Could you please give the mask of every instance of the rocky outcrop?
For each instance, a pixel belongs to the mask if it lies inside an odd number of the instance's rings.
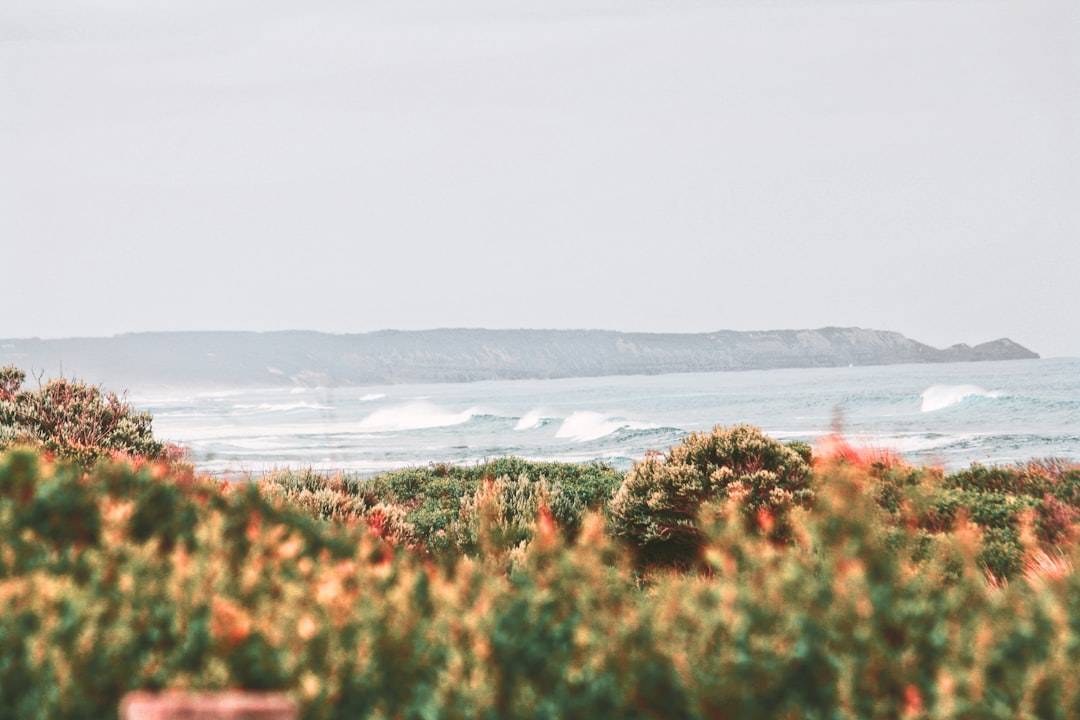
[[[990,361],[1004,359],[1035,359],[1040,356],[1007,338],[996,340],[980,344],[973,347],[965,344],[956,344],[941,351],[948,361]]]
[[[1038,358],[1037,354],[1005,338],[975,346],[955,345],[941,351],[895,332],[835,327],[819,329],[748,332],[725,331],[695,334],[627,333],[607,331],[446,329],[425,331],[391,331],[339,335],[309,332],[202,332],[128,334],[107,338],[0,340],[0,365],[15,364],[30,373],[53,377],[62,373],[115,388],[148,385],[242,386],[307,385],[366,385],[411,382],[456,382],[498,379],[548,378],[786,368],[1000,360]]]

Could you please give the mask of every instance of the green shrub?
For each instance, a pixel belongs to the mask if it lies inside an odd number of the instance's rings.
[[[384,536],[439,556],[476,553],[481,518],[476,511],[479,496],[496,495],[499,519],[493,524],[502,531],[504,551],[528,538],[540,503],[548,507],[557,525],[572,539],[576,534],[587,511],[603,508],[623,478],[620,472],[606,465],[527,461],[517,458],[503,458],[467,467],[442,463],[393,471],[368,478],[349,476],[325,476],[309,471],[276,471],[259,481],[264,491],[306,510],[319,519],[364,522]]]
[[[150,413],[136,411],[112,392],[104,393],[100,388],[77,381],[64,379],[50,380],[36,390],[22,389],[26,374],[11,365],[0,369],[0,449],[18,444],[37,445],[50,452],[77,460],[88,465],[105,456],[116,453],[153,459],[164,458],[166,447],[153,438]]]
[[[319,474],[309,468],[304,470],[277,470],[261,478],[257,483],[264,493],[305,511],[315,518],[332,522],[346,524],[363,520],[371,508],[379,504],[379,500],[372,492],[365,492],[358,479],[340,474],[328,475]]]
[[[666,564],[687,567],[699,564],[702,536],[697,514],[704,502],[735,499],[750,529],[761,528],[774,540],[788,539],[787,514],[793,507],[808,507],[813,498],[809,466],[799,451],[766,436],[755,426],[737,425],[729,429],[717,425],[710,434],[693,433],[681,444],[671,448],[662,462],[652,459],[633,465],[609,506],[613,534],[628,541],[644,564]]]
[[[468,493],[461,499],[458,514],[450,523],[446,532],[428,540],[433,549],[475,556],[482,552],[492,556],[510,551],[526,544],[531,540],[538,513],[547,512],[554,518],[571,516],[579,524],[586,511],[586,507],[567,507],[569,502],[563,493],[561,485],[552,485],[545,479],[534,481],[523,475],[516,479],[504,477],[486,480],[473,492]]]
[[[961,519],[974,525],[981,533],[979,560],[986,572],[998,580],[1006,580],[1021,573],[1031,542],[1039,542],[1044,550],[1072,540],[1076,521],[1080,514],[1080,468],[1062,461],[1042,460],[1015,466],[973,466],[946,475],[939,470],[899,465],[872,470],[869,477],[875,486],[879,505],[888,511],[897,525],[911,524],[930,535],[954,532]],[[1028,530],[1034,535],[1027,541],[1021,536]]]
[[[1078,547],[1064,542],[1041,571],[1026,567],[1011,583],[988,583],[978,559],[986,534],[959,511],[949,530],[934,533],[896,520],[879,502],[873,479],[856,466],[819,467],[813,508],[790,510],[791,542],[778,543],[763,532],[749,532],[736,499],[710,501],[697,530],[705,573],[652,567],[643,576],[597,512],[585,512],[574,540],[568,540],[544,505],[546,481],[494,479],[463,495],[480,530],[470,541],[479,550],[440,563],[382,542],[364,524],[319,521],[269,484],[225,485],[194,478],[163,465],[105,461],[88,470],[22,449],[0,454],[0,719],[114,717],[120,697],[129,690],[273,689],[296,697],[304,720],[431,717],[824,718],[969,717],[1080,718],[1080,580]],[[897,479],[902,512],[925,488]],[[299,494],[318,489],[315,474],[298,473],[291,482]],[[537,515],[528,529],[521,520],[536,499]],[[1022,521],[1018,541],[1030,549]],[[987,523],[999,517],[989,504]],[[917,545],[926,557],[912,560]]]

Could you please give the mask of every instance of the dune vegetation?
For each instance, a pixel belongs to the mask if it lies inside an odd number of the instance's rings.
[[[239,484],[205,478],[151,438],[149,422],[121,403],[117,421],[110,395],[72,388],[71,427],[102,418],[106,428],[138,428],[72,444],[33,420],[19,384],[8,380],[0,398],[0,718],[112,718],[123,693],[137,689],[261,689],[288,692],[300,703],[303,718],[1080,718],[1080,578],[1077,574],[1080,467],[1047,459],[1007,468],[974,466],[956,473],[908,465],[892,454],[850,447],[839,437],[814,448],[775,441],[752,426],[716,427],[622,472],[602,465],[534,463],[508,457],[473,467],[442,465],[405,469],[367,479],[292,469]]]

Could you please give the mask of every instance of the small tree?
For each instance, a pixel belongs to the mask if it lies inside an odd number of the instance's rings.
[[[152,418],[149,413],[136,411],[113,392],[103,393],[100,388],[79,381],[63,379],[50,380],[36,390],[22,389],[26,374],[11,365],[0,369],[0,448],[16,444],[34,444],[54,453],[89,464],[103,456],[115,452],[150,458],[162,458],[166,447],[152,436]]]
[[[623,538],[635,549],[642,563],[692,566],[698,564],[703,536],[697,515],[703,503],[728,499],[736,501],[750,528],[760,528],[772,538],[781,541],[788,538],[787,512],[794,506],[806,506],[813,500],[809,465],[801,453],[802,447],[792,448],[764,435],[758,427],[737,425],[729,429],[717,425],[710,434],[693,433],[681,444],[672,448],[662,461],[649,459],[632,467],[610,505],[611,528],[614,534]]]

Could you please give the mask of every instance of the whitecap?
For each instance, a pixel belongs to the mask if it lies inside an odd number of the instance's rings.
[[[379,432],[411,430],[459,425],[467,422],[479,412],[477,408],[471,408],[458,412],[450,411],[427,402],[415,402],[377,410],[365,418],[358,424],[362,430]]]
[[[377,400],[382,399],[386,397],[385,393],[371,393],[361,396],[359,399],[360,402],[371,402]]]
[[[539,409],[534,409],[529,411],[519,419],[514,428],[515,431],[524,431],[539,428],[543,423],[544,418]]]
[[[957,404],[970,397],[979,397],[996,398],[1002,395],[997,391],[988,391],[978,386],[970,384],[962,384],[960,385],[933,385],[922,392],[921,412],[930,412],[942,409]]]
[[[656,429],[656,425],[634,422],[592,411],[577,411],[565,418],[555,436],[561,438],[582,442],[598,439],[612,434],[622,429]]]

